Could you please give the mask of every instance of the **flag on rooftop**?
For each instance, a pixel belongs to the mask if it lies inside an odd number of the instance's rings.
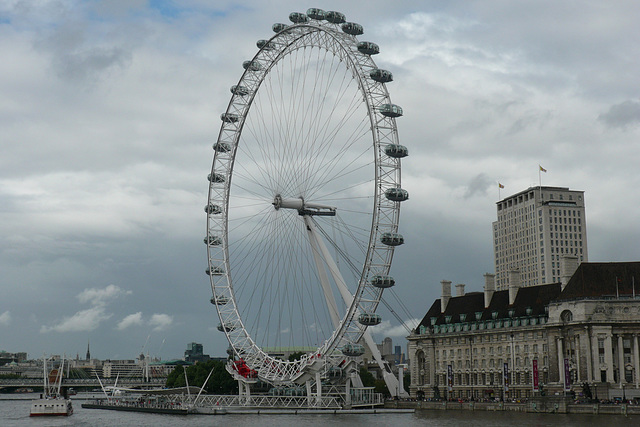
[[[539,170],[543,172],[547,172],[547,170],[540,165],[539,166]]]

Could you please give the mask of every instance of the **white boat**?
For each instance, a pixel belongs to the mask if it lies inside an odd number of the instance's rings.
[[[59,369],[52,369],[51,372],[47,372],[47,361],[44,357],[44,391],[40,398],[32,400],[30,416],[68,416],[73,414],[73,408],[71,400],[66,396],[66,392],[61,394],[61,387],[63,374],[64,358]]]

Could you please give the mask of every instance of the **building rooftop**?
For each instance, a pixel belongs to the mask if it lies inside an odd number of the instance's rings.
[[[614,262],[610,263],[581,263],[563,290],[561,283],[556,283],[524,287],[519,288],[513,305],[509,305],[509,290],[495,291],[487,308],[484,307],[484,292],[470,292],[462,296],[452,296],[449,300],[444,313],[441,313],[441,299],[435,300],[418,326],[432,326],[431,319],[436,318],[435,324],[474,322],[478,320],[504,319],[513,317],[536,316],[545,315],[547,306],[553,301],[586,298],[595,298],[618,297],[627,298],[636,295],[640,296],[640,283],[636,287],[635,280],[636,276],[640,281],[640,262]]]
[[[581,263],[578,268],[569,281],[559,298],[563,300],[581,298],[610,297],[631,297],[635,294],[640,295],[640,284],[635,284],[635,278],[640,279],[640,262],[613,262],[609,263]]]

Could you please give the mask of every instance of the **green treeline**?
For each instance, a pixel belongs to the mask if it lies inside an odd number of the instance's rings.
[[[188,380],[189,386],[201,387],[204,383],[212,369],[214,370],[205,387],[205,391],[210,394],[233,394],[238,392],[238,384],[226,370],[224,362],[211,360],[204,362],[199,362],[194,365],[186,367],[186,373]],[[167,376],[166,386],[170,388],[186,386],[185,374],[183,366],[176,366],[174,370]]]

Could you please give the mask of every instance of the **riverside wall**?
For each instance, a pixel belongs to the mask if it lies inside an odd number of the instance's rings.
[[[620,415],[640,415],[640,405],[623,403],[615,404],[593,403],[576,403],[571,399],[560,397],[542,397],[540,398],[533,398],[521,403],[503,402],[437,401],[391,400],[386,401],[384,407],[389,408],[425,410],[459,410],[482,411],[509,411],[533,413],[568,414],[597,414]]]

